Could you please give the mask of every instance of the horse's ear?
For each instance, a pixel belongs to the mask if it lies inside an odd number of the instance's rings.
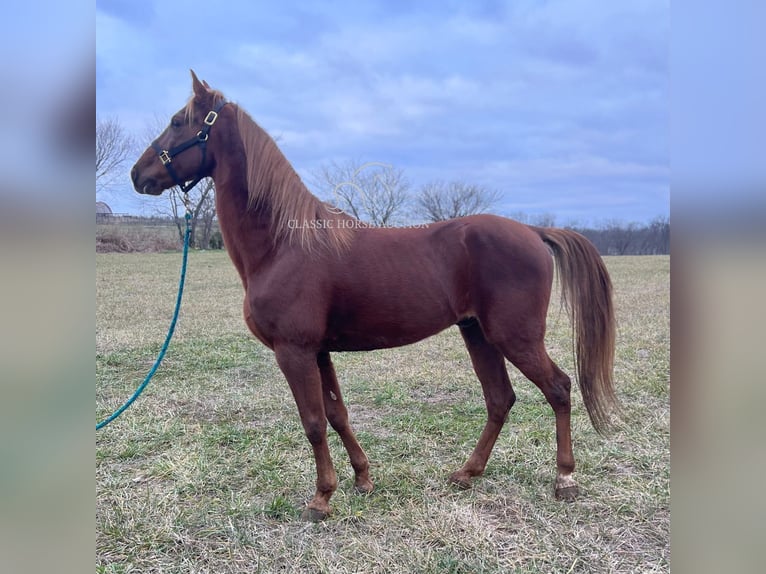
[[[193,90],[195,97],[202,98],[207,94],[207,90],[208,86],[200,81],[193,70],[190,70],[192,78]]]
[[[210,89],[210,85],[204,80],[202,80],[202,84],[208,89]]]

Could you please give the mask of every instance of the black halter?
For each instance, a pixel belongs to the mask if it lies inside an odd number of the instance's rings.
[[[218,117],[218,113],[227,102],[222,100],[213,110],[209,112],[203,121],[204,126],[194,137],[174,147],[170,150],[165,150],[160,147],[156,140],[151,143],[152,148],[156,151],[162,164],[164,165],[176,184],[185,193],[195,186],[203,177],[202,172],[205,163],[207,142],[210,129]],[[194,179],[187,182],[182,181],[179,177],[172,164],[172,158],[178,155],[184,151],[198,145],[201,149],[201,161],[196,175]]]

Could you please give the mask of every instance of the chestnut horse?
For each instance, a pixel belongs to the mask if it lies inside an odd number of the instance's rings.
[[[612,380],[615,328],[610,277],[596,249],[587,239],[570,230],[533,227],[494,215],[477,215],[430,224],[422,228],[372,228],[312,196],[268,134],[241,109],[192,73],[193,96],[135,164],[130,175],[138,193],[158,195],[177,184],[185,190],[205,176],[215,181],[217,213],[226,248],[244,286],[244,318],[252,333],[273,351],[293,395],[317,466],[316,492],[303,514],[304,519],[321,520],[328,515],[337,480],[327,443],[327,420],[341,438],[355,473],[355,488],[364,494],[372,491],[368,459],[352,431],[330,355],[334,351],[360,351],[409,345],[457,324],[485,396],[488,419],[476,446],[466,463],[448,478],[457,485],[468,488],[472,478],[481,475],[515,398],[505,365],[506,358],[539,387],[554,411],[557,443],[555,497],[569,501],[577,497],[570,429],[570,378],[549,358],[544,343],[546,318],[556,261],[562,285],[562,299],[571,312],[578,381],[591,422],[600,433],[609,427],[617,402]]]

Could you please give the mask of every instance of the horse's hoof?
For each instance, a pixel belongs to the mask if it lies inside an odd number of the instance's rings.
[[[562,501],[567,502],[574,502],[579,495],[579,487],[576,485],[568,485],[570,486],[556,487],[555,490],[555,498]]]
[[[453,485],[463,490],[470,489],[472,485],[471,481],[471,477],[458,471],[451,474],[448,478],[448,482]]]
[[[373,483],[368,480],[366,481],[355,484],[354,491],[358,494],[366,495],[371,493],[373,491],[374,487]]]
[[[303,510],[301,517],[302,521],[315,523],[320,522],[324,520],[328,517],[329,513],[324,511],[308,507]]]

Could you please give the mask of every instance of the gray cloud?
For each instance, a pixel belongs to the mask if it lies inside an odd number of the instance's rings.
[[[509,207],[520,197],[528,208],[595,220],[616,217],[641,220],[668,213],[667,74],[666,50],[669,22],[668,3],[635,1],[607,4],[591,1],[450,3],[418,4],[416,8],[397,8],[394,4],[306,3],[296,10],[232,1],[227,9],[196,20],[194,7],[168,0],[136,17],[133,5],[97,10],[98,112],[119,114],[137,131],[144,118],[169,114],[183,104],[189,93],[188,67],[246,108],[262,126],[280,137],[280,143],[301,174],[326,161],[353,157],[395,164],[405,169],[415,185],[433,177],[473,180],[504,192]],[[205,42],[190,41],[201,33]]]

